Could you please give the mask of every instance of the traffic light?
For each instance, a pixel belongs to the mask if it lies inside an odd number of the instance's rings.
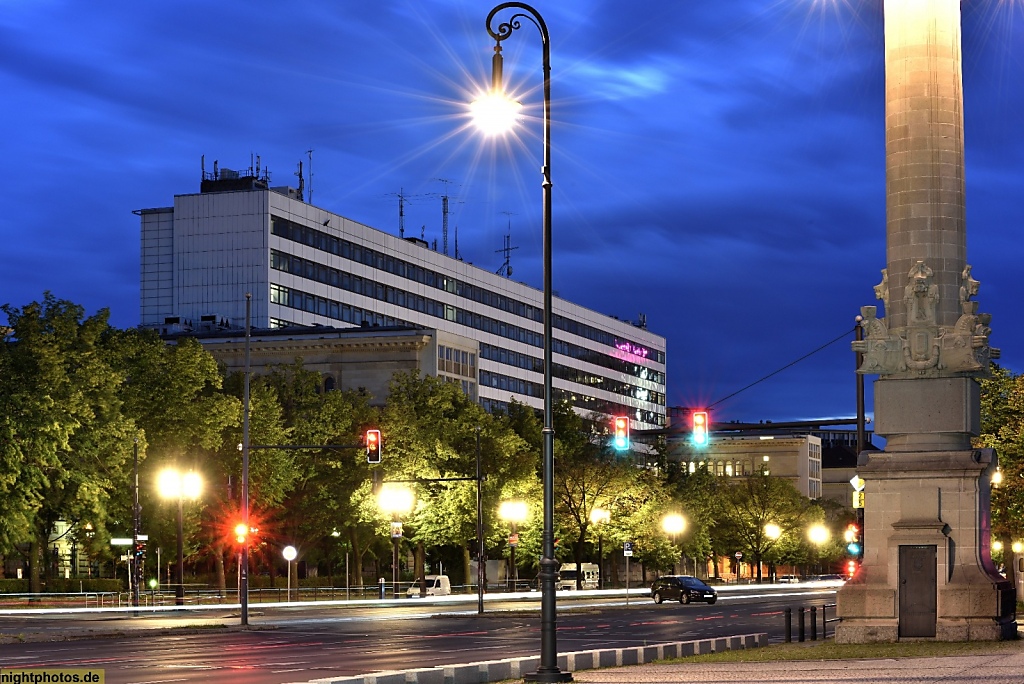
[[[248,542],[249,528],[245,523],[241,522],[234,527],[235,542],[240,545],[244,545]]]
[[[365,438],[367,463],[372,464],[377,464],[381,463],[381,437],[380,430],[374,429],[367,430]]]
[[[629,449],[629,418],[626,416],[616,416],[613,420],[613,447],[618,451],[624,451]]]
[[[134,554],[137,567],[140,567],[144,564],[146,544],[144,540],[137,540],[134,547]]]
[[[852,523],[848,525],[844,534],[844,539],[847,543],[847,551],[853,557],[858,558],[862,556],[863,548],[862,540],[859,525]]]
[[[856,573],[858,566],[858,562],[855,560],[849,560],[847,564],[847,575],[848,579],[852,579]]]
[[[706,446],[709,441],[709,419],[707,411],[694,411],[692,414],[692,441],[695,446],[700,447]]]

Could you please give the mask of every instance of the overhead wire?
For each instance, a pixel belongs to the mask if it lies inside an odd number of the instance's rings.
[[[741,393],[774,376],[821,351],[841,340],[848,339],[849,334],[856,330],[857,323],[854,328],[846,330],[840,335],[808,353],[761,378],[730,394],[717,400],[705,408],[709,409]]]

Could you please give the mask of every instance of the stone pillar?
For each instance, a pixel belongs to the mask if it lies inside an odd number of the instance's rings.
[[[895,641],[905,637],[945,640],[992,640],[1016,636],[1014,588],[994,571],[989,552],[989,488],[997,457],[991,449],[972,449],[971,440],[980,430],[979,377],[985,376],[999,351],[988,346],[990,315],[977,313],[978,286],[966,261],[960,0],[885,0],[887,261],[875,293],[884,306],[884,320],[874,306],[862,307],[864,338],[853,345],[865,358],[858,372],[875,375],[875,432],[887,439],[884,452],[862,452],[857,473],[865,480],[864,561],[858,573],[838,594],[837,642]]]

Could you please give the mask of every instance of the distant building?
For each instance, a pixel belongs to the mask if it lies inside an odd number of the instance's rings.
[[[304,369],[320,373],[322,390],[354,390],[369,394],[373,405],[382,405],[386,400],[391,377],[398,372],[416,371],[421,374],[436,376],[459,385],[470,398],[477,399],[477,341],[432,329],[396,327],[342,328],[318,327],[292,327],[250,331],[250,366],[254,373],[263,374],[275,366],[290,366],[301,360]],[[233,329],[168,335],[170,339],[182,336],[195,337],[230,373],[244,370],[245,346],[244,331]]]
[[[216,168],[212,174],[204,173],[199,194],[175,195],[173,207],[138,210],[141,220],[141,324],[167,334],[223,330],[237,332],[245,323],[245,293],[251,293],[252,327],[258,329],[322,326],[341,328],[396,328],[401,326],[439,331],[434,344],[443,346],[442,334],[476,342],[476,364],[460,356],[458,364],[475,366],[476,397],[486,409],[502,408],[512,398],[540,409],[543,399],[543,292],[440,253],[420,239],[396,237],[303,202],[301,190],[271,187],[268,175],[255,170],[236,172]],[[553,393],[555,400],[568,400],[578,411],[630,416],[633,429],[652,429],[665,426],[666,339],[630,322],[603,315],[556,297],[553,301]]]

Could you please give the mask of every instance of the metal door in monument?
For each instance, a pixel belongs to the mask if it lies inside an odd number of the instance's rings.
[[[899,615],[898,634],[899,638],[924,637],[934,637],[936,633],[937,605],[937,570],[936,545],[900,545],[899,550]]]

